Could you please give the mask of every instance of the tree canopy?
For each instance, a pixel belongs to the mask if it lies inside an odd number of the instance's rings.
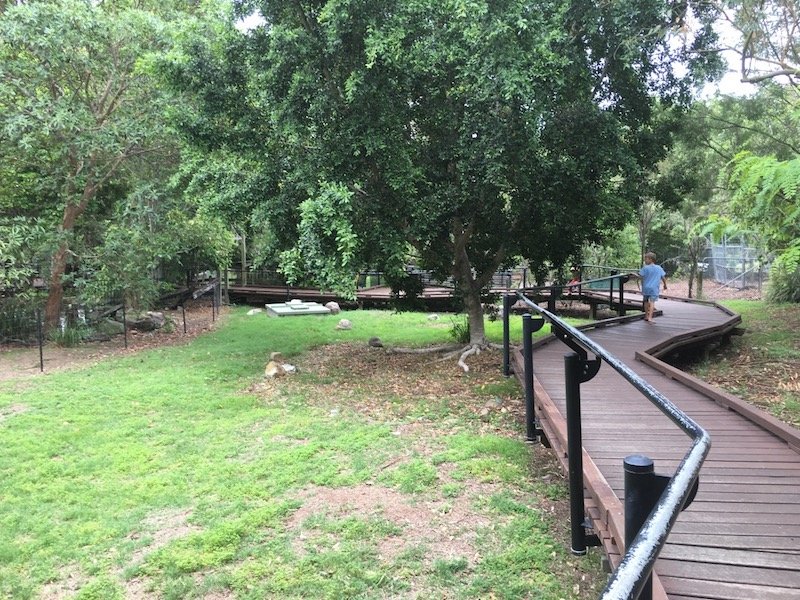
[[[693,80],[714,70],[714,56],[698,52],[714,37],[710,27],[702,27],[694,38],[678,36],[689,11],[686,2],[622,3],[501,1],[417,0],[402,3],[356,0],[256,3],[267,24],[242,39],[196,40],[174,66],[174,79],[188,85],[205,105],[191,131],[200,144],[216,137],[219,146],[259,159],[266,183],[258,203],[289,278],[311,277],[324,286],[351,293],[358,269],[369,266],[400,275],[408,257],[442,277],[452,277],[462,293],[470,316],[473,343],[484,340],[480,293],[498,267],[526,257],[539,271],[567,262],[587,240],[595,240],[627,221],[639,197],[638,186],[666,150],[665,139],[675,121],[652,119],[656,101],[677,107],[687,100]],[[229,97],[220,101],[220,85],[206,86],[212,73],[223,74]],[[694,13],[706,26],[711,15],[698,4]],[[688,75],[678,76],[676,61],[689,65]],[[222,113],[208,111],[226,104]]]

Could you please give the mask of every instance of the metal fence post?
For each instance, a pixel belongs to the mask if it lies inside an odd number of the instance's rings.
[[[186,316],[185,311],[185,305],[181,304],[182,313],[183,325],[183,333],[186,334],[187,332]]]
[[[127,323],[126,310],[125,301],[123,298],[122,307],[123,316],[124,336],[124,348],[127,349],[128,347],[128,338],[127,329],[128,331]]]
[[[512,303],[512,295],[506,294],[503,298],[503,372],[506,377],[509,377],[511,373],[510,366],[510,315]]]
[[[571,536],[571,552],[576,555],[584,555],[587,551],[585,536],[584,491],[582,453],[582,437],[580,395],[580,358],[576,352],[565,355],[566,404],[568,435],[568,461],[570,504]]]
[[[37,334],[37,338],[39,354],[40,368],[40,372],[44,372],[43,349],[43,331],[41,314],[41,310],[38,306],[36,310]]]
[[[534,379],[533,360],[532,356],[533,350],[532,334],[542,328],[544,324],[544,319],[540,318],[535,319],[529,314],[524,314],[523,319],[523,353],[525,396],[526,420],[526,440],[530,442],[538,441],[542,432],[535,414]]]
[[[565,368],[568,467],[569,477],[571,535],[571,552],[576,555],[583,555],[587,553],[587,544],[595,545],[599,542],[593,538],[589,540],[585,530],[589,526],[585,517],[582,447],[581,401],[580,384],[589,380],[597,374],[600,366],[599,358],[590,361],[575,351],[564,356]]]
[[[628,279],[624,276],[620,276],[618,280],[619,290],[619,299],[618,316],[625,316],[626,312],[624,302],[624,284]]]

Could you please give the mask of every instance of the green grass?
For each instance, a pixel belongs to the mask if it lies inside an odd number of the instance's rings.
[[[184,346],[167,347],[108,360],[92,367],[41,376],[14,393],[0,392],[0,408],[19,404],[28,408],[0,422],[0,598],[39,598],[44,585],[58,586],[70,575],[77,584],[76,598],[124,598],[126,587],[140,581],[163,598],[195,598],[219,590],[241,598],[379,598],[408,592],[410,580],[435,597],[569,598],[581,569],[560,567],[570,558],[546,527],[549,518],[524,500],[554,493],[529,481],[530,449],[521,441],[484,433],[478,423],[460,420],[460,432],[452,435],[434,425],[448,411],[445,403],[434,408],[430,443],[441,450],[434,456],[416,453],[415,438],[393,435],[402,411],[389,424],[347,410],[333,411],[315,393],[320,382],[308,374],[266,399],[245,389],[259,383],[270,351],[281,351],[288,360],[316,346],[343,341],[362,342],[375,335],[391,345],[421,345],[448,342],[448,320],[430,321],[425,314],[364,311],[346,313],[354,325],[351,331],[334,330],[338,317],[284,318],[246,317],[244,309],[235,309],[221,328]],[[305,502],[300,491],[316,486],[329,489],[376,485],[401,495],[411,507],[422,501],[463,501],[469,483],[503,486],[480,507],[495,523],[480,530],[482,560],[473,566],[465,556],[428,560],[424,549],[407,549],[395,557],[381,558],[380,546],[401,532],[380,513],[312,517],[301,526],[308,539],[287,525]],[[487,323],[488,337],[500,342],[503,324]],[[511,392],[506,384],[494,384],[483,391],[487,396]],[[521,319],[512,318],[512,340],[520,337]],[[381,467],[400,455],[411,457],[385,469]],[[418,423],[420,411],[410,410],[404,418]],[[443,466],[453,467],[452,482],[441,475]]]

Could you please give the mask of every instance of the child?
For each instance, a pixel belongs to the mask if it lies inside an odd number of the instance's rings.
[[[645,313],[645,321],[653,323],[653,315],[655,308],[655,302],[659,296],[659,291],[660,283],[663,283],[663,289],[667,291],[666,273],[660,265],[655,264],[656,256],[653,252],[647,252],[644,258],[645,264],[640,270],[638,276],[642,281],[642,290]]]

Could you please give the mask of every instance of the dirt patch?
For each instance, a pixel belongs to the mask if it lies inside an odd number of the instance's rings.
[[[152,539],[148,545],[135,551],[131,558],[131,563],[136,564],[142,562],[147,555],[165,546],[174,540],[185,537],[190,534],[201,530],[187,522],[193,511],[177,509],[162,511],[149,516],[142,522],[142,529],[145,533],[138,532],[130,535],[130,539],[135,540],[149,535]]]
[[[375,485],[361,485],[356,487],[335,489],[320,487],[308,488],[299,497],[305,503],[292,517],[288,525],[295,534],[294,550],[300,556],[306,554],[306,546],[313,543],[314,531],[306,526],[307,518],[316,515],[323,515],[335,519],[357,514],[363,518],[381,518],[399,527],[400,534],[386,537],[379,545],[379,559],[384,560],[393,560],[405,549],[424,545],[427,549],[426,560],[464,558],[474,565],[480,557],[475,547],[476,530],[489,524],[489,520],[471,507],[474,498],[473,494],[466,494],[448,501],[416,501],[394,490]]]
[[[0,409],[0,424],[6,419],[14,416],[28,411],[29,407],[25,405],[21,404],[13,404]]]
[[[54,581],[46,583],[40,591],[40,596],[41,600],[65,600],[73,597],[88,580],[86,576],[78,565],[68,565],[61,569],[58,576]]]

